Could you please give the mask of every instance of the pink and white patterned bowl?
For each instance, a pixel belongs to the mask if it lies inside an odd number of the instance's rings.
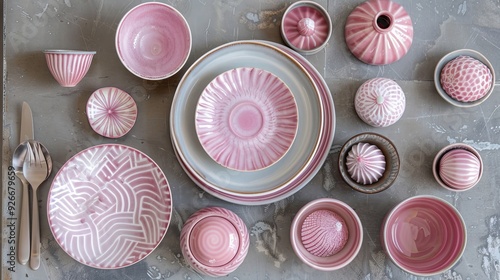
[[[203,148],[214,161],[227,168],[240,171],[254,171],[266,168],[274,164],[284,156],[290,148],[295,138],[298,126],[298,113],[296,101],[292,93],[285,83],[272,73],[256,68],[236,68],[218,75],[202,92],[196,108],[195,119],[195,127],[197,135]]]
[[[477,51],[469,49],[460,49],[451,52],[442,57],[436,65],[434,73],[434,83],[437,91],[444,100],[453,105],[459,107],[474,107],[486,101],[493,91],[495,84],[495,72],[493,66],[484,55]],[[447,70],[446,65],[450,62],[460,57],[468,57],[476,60],[476,64],[467,62],[464,68],[463,63]],[[456,79],[442,77],[444,69],[446,71],[445,75],[450,75],[453,71],[453,75],[457,76]],[[489,71],[484,71],[483,67],[477,67],[478,61],[489,69]],[[444,87],[451,88],[455,88],[453,92],[447,93]],[[442,78],[448,85],[442,86]],[[463,73],[467,73],[464,77],[460,77]],[[489,82],[489,85],[485,85],[484,82]],[[472,76],[476,76],[473,80]]]
[[[199,210],[189,217],[182,228],[180,244],[182,253],[187,263],[196,271],[202,274],[214,277],[225,276],[237,269],[243,262],[248,252],[249,244],[249,236],[247,228],[243,221],[233,212],[227,209],[219,207],[210,207]]]
[[[361,247],[363,239],[363,230],[361,222],[357,214],[350,206],[343,202],[335,199],[327,198],[323,198],[314,200],[302,207],[293,219],[290,232],[290,237],[292,246],[295,253],[303,262],[312,267],[319,270],[330,271],[339,269],[349,264],[357,255]]]
[[[322,6],[315,2],[311,1],[299,1],[290,5],[284,13],[281,24],[281,35],[284,41],[289,47],[303,55],[309,55],[317,53],[325,47],[331,37],[332,27],[332,21],[327,11]]]
[[[438,197],[423,195],[409,198],[400,203],[386,215],[381,230],[382,245],[388,256],[398,267],[410,273],[420,276],[430,276],[439,274],[446,271],[456,264],[464,252],[467,240],[467,233],[465,224],[459,212],[449,203]]]
[[[483,170],[483,163],[479,152],[469,145],[461,143],[457,143],[448,145],[440,150],[436,155],[434,159],[432,169],[434,177],[439,184],[446,189],[453,191],[465,191],[470,189],[477,185],[482,176]]]
[[[95,51],[60,50],[45,50],[44,53],[49,70],[57,82],[64,87],[75,87],[83,78],[87,73],[90,67]]]
[[[191,30],[186,20],[179,11],[169,5],[158,2],[146,2],[136,6],[123,16],[119,24],[116,33],[115,44],[118,55],[122,63],[130,72],[139,77],[148,80],[158,80],[165,79],[174,75],[183,67],[189,56],[192,46]]]
[[[92,94],[88,100],[86,107],[87,118],[93,130],[97,133],[105,137],[112,138],[118,138],[123,136],[131,130],[135,123],[137,118],[137,106],[134,100],[129,94],[122,90],[114,87],[105,87],[97,90]]]

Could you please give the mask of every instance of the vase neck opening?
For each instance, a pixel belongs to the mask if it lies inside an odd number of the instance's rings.
[[[394,21],[392,15],[386,12],[380,12],[375,16],[373,24],[375,29],[379,32],[383,33],[388,32],[392,29]]]

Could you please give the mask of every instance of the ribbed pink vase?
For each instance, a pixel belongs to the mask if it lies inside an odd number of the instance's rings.
[[[398,4],[388,0],[370,0],[361,4],[354,9],[348,17],[345,26],[345,39],[348,47],[353,54],[360,60],[368,64],[375,65],[384,65],[392,63],[402,58],[408,51],[412,43],[413,37],[413,25],[410,17],[404,8]]]

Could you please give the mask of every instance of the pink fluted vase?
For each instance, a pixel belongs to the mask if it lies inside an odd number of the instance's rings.
[[[413,25],[410,17],[404,8],[400,5],[394,2],[387,0],[370,0],[361,4],[354,9],[348,17],[345,26],[345,39],[348,47],[354,56],[365,63],[373,65],[384,65],[392,63],[402,58],[408,51],[412,43],[413,37]]]

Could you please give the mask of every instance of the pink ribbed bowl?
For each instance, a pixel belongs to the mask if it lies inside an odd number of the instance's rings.
[[[459,212],[449,203],[438,197],[424,195],[413,197],[405,200],[392,209],[385,217],[381,230],[382,245],[388,256],[397,266],[409,273],[420,276],[428,276],[437,275],[446,271],[455,265],[459,260],[464,252],[467,240],[467,233],[465,224]]]
[[[345,39],[348,47],[354,56],[365,63],[373,65],[384,65],[392,63],[402,58],[409,50],[413,40],[413,25],[410,17],[404,8],[400,5],[394,2],[387,0],[369,0],[356,7],[347,18],[345,29]]]
[[[346,266],[356,257],[361,247],[363,239],[363,230],[361,222],[357,214],[350,206],[343,202],[335,199],[327,198],[322,198],[310,202],[301,208],[294,218],[291,226],[290,235],[292,246],[295,253],[303,262],[312,267],[319,270],[330,271],[336,270]]]
[[[248,252],[249,244],[249,237],[247,228],[243,221],[233,212],[227,209],[219,207],[209,207],[198,211],[188,218],[182,229],[180,243],[182,253],[187,263],[196,271],[201,274],[214,277],[225,276],[237,269],[244,260]]]
[[[74,87],[80,82],[87,73],[90,67],[95,51],[59,50],[45,50],[44,53],[49,70],[57,82],[64,87]]]
[[[432,168],[434,177],[439,184],[446,189],[453,191],[464,191],[473,188],[481,179],[483,171],[483,163],[480,154],[472,146],[461,143],[456,143],[448,145],[440,150],[436,155],[434,159]]]

